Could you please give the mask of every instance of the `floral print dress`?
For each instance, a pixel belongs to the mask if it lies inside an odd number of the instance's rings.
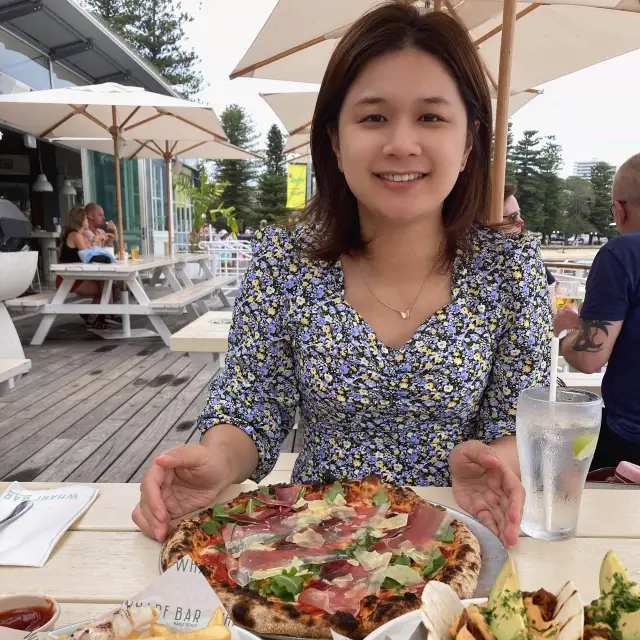
[[[311,260],[301,255],[302,231],[270,228],[256,234],[253,258],[236,299],[225,370],[212,382],[209,401],[198,422],[202,433],[222,422],[236,425],[252,438],[259,452],[259,464],[251,479],[259,481],[274,468],[282,443],[293,426],[297,407],[304,432],[304,447],[295,464],[293,482],[362,477],[373,472],[385,481],[409,485],[450,485],[448,453],[457,444],[470,439],[489,441],[514,433],[518,393],[525,387],[548,384],[551,328],[550,300],[537,239],[530,235],[508,236],[496,230],[473,229],[468,251],[459,250],[453,266],[451,303],[427,319],[404,346],[396,349],[385,346],[365,320],[344,301],[344,278],[341,265]]]

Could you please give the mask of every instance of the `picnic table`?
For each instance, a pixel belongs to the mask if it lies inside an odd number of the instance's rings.
[[[100,495],[87,513],[77,521],[62,539],[43,568],[0,567],[0,591],[9,594],[46,593],[61,603],[62,611],[58,626],[93,618],[112,609],[144,588],[158,577],[161,545],[140,532],[131,519],[131,513],[139,498],[139,484],[99,484]],[[606,551],[612,548],[632,573],[640,564],[640,491],[629,489],[586,488],[584,493],[577,535],[574,539],[562,542],[546,542],[522,536],[512,552],[523,589],[532,590],[542,587],[552,591],[557,590],[569,579],[573,580],[586,602],[598,596],[598,573],[601,561]],[[288,481],[297,454],[283,454],[274,470],[261,485]],[[415,488],[423,498],[456,508],[450,488]],[[252,481],[232,486],[218,497],[221,502],[231,499],[241,492],[257,487]],[[52,488],[61,483],[22,483],[28,489]],[[0,493],[6,489],[8,483],[0,483]]]
[[[19,307],[42,314],[42,320],[31,342],[32,346],[42,344],[48,335],[57,315],[100,314],[121,315],[123,320],[123,332],[104,332],[104,337],[148,337],[150,332],[146,330],[130,330],[130,315],[146,315],[157,332],[168,346],[171,334],[162,316],[180,314],[191,304],[197,314],[209,311],[203,298],[212,295],[218,295],[225,306],[229,306],[229,302],[221,288],[235,281],[234,276],[216,277],[208,265],[209,256],[205,254],[179,254],[174,256],[120,261],[113,263],[72,263],[51,265],[51,271],[62,278],[62,282],[55,294],[45,293],[9,301],[6,306]],[[100,302],[95,304],[91,301],[77,301],[76,296],[70,297],[72,286],[76,280],[96,280],[105,282]],[[154,287],[163,280],[170,288],[171,292],[158,298],[150,299],[143,284],[142,275],[150,272],[150,286]],[[188,276],[186,266],[191,263],[198,263],[205,279],[195,284]],[[114,282],[122,281],[126,286],[118,303],[109,302]],[[135,300],[129,301],[129,291]]]

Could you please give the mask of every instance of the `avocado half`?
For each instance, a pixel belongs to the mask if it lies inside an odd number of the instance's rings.
[[[490,625],[491,631],[497,640],[527,640],[528,626],[523,599],[515,567],[512,558],[509,558],[503,566],[489,593],[488,605],[493,613]]]

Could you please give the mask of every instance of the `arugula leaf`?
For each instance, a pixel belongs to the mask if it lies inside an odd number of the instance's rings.
[[[239,513],[244,513],[245,509],[244,505],[237,505],[226,511],[224,504],[216,504],[213,506],[211,520],[204,522],[200,528],[206,533],[210,535],[217,535],[220,529],[223,524],[236,521],[232,514]]]
[[[372,500],[374,505],[379,506],[386,504],[391,504],[391,500],[383,488],[380,488],[374,496]]]
[[[395,590],[399,589],[402,585],[397,581],[391,578],[386,577],[382,583],[381,588],[383,590]]]
[[[449,524],[446,529],[441,542],[450,543],[454,542],[455,534],[455,529]]]
[[[306,487],[302,487],[294,503],[294,504],[296,503],[303,498],[306,492]]]
[[[439,547],[435,547],[428,561],[421,567],[421,575],[425,578],[429,579],[434,577],[447,563],[447,559],[440,551]]]
[[[322,568],[322,564],[305,564],[301,566],[301,572],[303,571],[306,573],[310,573],[314,575],[315,575],[319,574]]]
[[[270,492],[270,488],[267,486],[258,486],[258,490],[257,490],[259,495],[263,495],[267,498],[271,498]]]
[[[392,563],[396,565],[400,565],[409,566],[411,565],[411,558],[405,555],[406,554],[402,554],[400,555],[393,555],[392,558]]]
[[[380,540],[372,534],[372,529],[365,529],[359,533],[357,541],[346,548],[337,550],[338,555],[343,558],[350,559],[356,559],[355,556],[356,552],[361,551],[368,551],[370,547],[377,543]]]
[[[220,544],[222,545],[214,545],[213,547],[209,547],[217,551],[219,551],[226,552],[226,548],[225,544]]]
[[[253,515],[256,506],[257,507],[266,507],[267,505],[263,502],[255,498],[251,498],[248,502],[246,509],[246,513],[250,515]]]
[[[209,535],[217,535],[222,524],[216,520],[212,519],[201,524],[201,530],[202,530]]]
[[[446,512],[446,508],[441,505],[437,504],[431,503],[431,506],[438,510],[445,512]]]
[[[295,596],[302,592],[304,585],[304,576],[298,576],[295,567],[288,571],[283,571],[281,575],[274,576],[259,583],[253,581],[249,583],[249,587],[260,592],[263,596],[267,597],[272,596],[284,602],[291,602],[295,601]]]
[[[328,502],[333,503],[339,494],[344,497],[344,489],[340,483],[337,481],[333,483],[333,484],[331,489],[325,494],[324,493],[323,499]]]

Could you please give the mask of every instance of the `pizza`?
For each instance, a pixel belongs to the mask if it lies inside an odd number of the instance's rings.
[[[331,638],[331,629],[356,640],[360,640],[381,625],[420,606],[420,595],[426,583],[433,579],[449,584],[461,599],[471,597],[476,589],[481,563],[479,542],[467,526],[451,517],[444,508],[425,501],[409,488],[383,484],[377,477],[324,484],[280,484],[244,493],[226,504],[220,504],[180,523],[165,543],[161,557],[164,571],[186,555],[190,555],[217,594],[236,623],[257,633],[312,638]]]

